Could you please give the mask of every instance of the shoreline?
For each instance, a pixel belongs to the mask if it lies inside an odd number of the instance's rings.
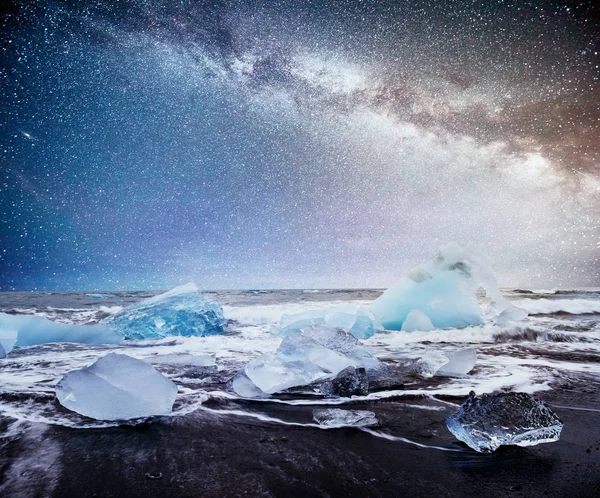
[[[500,494],[515,496],[597,496],[600,485],[599,383],[588,380],[570,384],[534,396],[549,403],[565,423],[560,441],[531,447],[502,447],[493,454],[479,454],[454,439],[446,429],[443,418],[452,411],[414,410],[396,400],[383,400],[369,405],[385,421],[377,431],[396,434],[428,446],[440,445],[459,451],[442,451],[384,439],[354,428],[326,430],[277,424],[249,418],[199,410],[185,416],[155,419],[137,426],[125,426],[101,429],[75,429],[26,422],[27,429],[13,437],[5,437],[0,444],[2,495],[8,497],[49,496],[54,497],[115,496],[141,497],[304,496],[388,496],[404,493],[414,496],[496,496]],[[287,406],[282,409],[293,412],[308,408]]]

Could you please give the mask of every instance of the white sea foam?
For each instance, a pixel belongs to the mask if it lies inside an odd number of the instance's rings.
[[[323,301],[311,302],[292,302],[267,305],[241,306],[223,306],[224,314],[227,319],[232,319],[242,325],[260,325],[269,326],[278,324],[282,316],[288,314],[294,314],[312,310],[323,309],[338,306],[355,306],[366,305],[370,301],[341,301],[321,302]]]
[[[513,304],[524,309],[531,314],[547,314],[563,312],[573,314],[585,314],[600,313],[600,300],[584,299],[550,299],[543,298],[539,299],[523,299],[512,302]]]

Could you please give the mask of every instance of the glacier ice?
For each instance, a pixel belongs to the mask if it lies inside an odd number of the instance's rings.
[[[475,365],[477,357],[475,349],[471,348],[467,348],[451,352],[441,352],[430,349],[427,350],[421,359],[416,362],[416,368],[418,372],[422,377],[427,378],[434,376],[459,376],[464,375],[471,371]]]
[[[467,399],[454,414],[450,415],[446,420],[447,427],[455,437],[477,451],[483,453],[489,453],[495,451],[500,445],[507,445],[530,446],[542,443],[553,442],[559,439],[563,424],[559,418],[545,403],[536,400],[526,393],[504,393],[493,395],[484,394],[478,397],[472,390]]]
[[[124,335],[125,339],[157,339],[172,336],[202,336],[222,334],[226,323],[221,306],[216,302],[207,300],[199,293],[198,288],[191,283],[177,287],[167,292],[142,301],[126,308],[107,319],[106,323]]]
[[[17,340],[18,330],[11,326],[6,323],[3,319],[4,314],[0,313],[0,343],[6,356],[12,350]]]
[[[264,393],[270,394],[293,387],[307,385],[328,376],[328,373],[318,366],[308,361],[286,361],[275,354],[265,354],[248,363],[245,368],[245,372],[248,378]]]
[[[412,309],[408,314],[406,318],[402,324],[401,330],[405,332],[423,331],[427,332],[433,330],[434,327],[431,321],[427,315],[421,311],[417,309]]]
[[[316,324],[326,325],[330,327],[340,328],[348,332],[359,339],[365,339],[374,335],[376,331],[381,330],[381,325],[367,308],[360,306],[344,305],[324,309],[314,310],[299,313],[283,315],[279,323],[278,333],[282,335],[286,335],[300,332],[304,328]]]
[[[314,325],[302,329],[300,333],[284,337],[276,352],[265,354],[249,362],[242,371],[258,390],[257,394],[265,393],[272,394],[289,388],[308,385],[334,377],[341,371],[348,367],[363,368],[368,372],[378,370],[382,365],[356,338],[343,330],[321,325]],[[247,397],[252,388],[249,388],[244,378],[236,376],[232,381],[232,389],[242,396]]]
[[[170,413],[177,394],[177,386],[169,379],[155,370],[150,364],[126,355],[111,353],[99,359],[89,367],[68,372],[56,385],[56,395],[59,402],[65,407],[82,415],[99,420],[122,420],[161,415]]]
[[[313,410],[313,420],[323,427],[331,428],[354,427],[366,427],[379,424],[378,423],[374,412],[363,410],[324,409]]]
[[[349,397],[355,395],[367,395],[369,390],[369,383],[367,374],[365,368],[349,366],[340,372],[334,377],[322,383],[319,387],[319,389],[323,395],[330,396]]]
[[[453,242],[439,248],[439,254],[431,260],[415,267],[404,277],[386,291],[370,305],[370,310],[387,330],[401,330],[411,310],[418,310],[427,316],[435,328],[459,328],[483,324],[483,314],[477,299],[477,291],[481,286],[492,301],[490,306],[491,314],[498,317],[503,322],[524,317],[523,310],[519,310],[507,301],[499,290],[491,267],[483,255]]]
[[[440,376],[456,376],[465,375],[473,369],[476,363],[477,357],[475,348],[466,348],[457,351],[446,353],[445,354],[449,361],[436,371],[435,375]]]
[[[0,312],[0,341],[8,352],[15,346],[27,346],[55,342],[62,342],[81,343],[94,345],[105,344],[117,344],[122,342],[123,338],[119,332],[103,324],[84,325],[68,324],[54,322],[44,317],[32,315],[11,315]],[[14,343],[10,344],[13,339],[4,339],[4,337],[14,337]],[[8,350],[6,347],[8,342]]]
[[[230,389],[240,396],[247,398],[263,398],[268,397],[268,394],[258,388],[246,374],[245,370],[240,370],[230,381],[228,385]]]

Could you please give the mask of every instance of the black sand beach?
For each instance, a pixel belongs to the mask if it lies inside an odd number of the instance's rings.
[[[3,497],[126,497],[321,496],[583,496],[598,496],[600,489],[600,437],[599,384],[590,379],[577,385],[571,384],[537,396],[552,405],[565,424],[560,441],[531,447],[502,447],[493,454],[479,454],[457,442],[445,427],[444,418],[449,411],[408,410],[402,407],[407,400],[387,400],[368,405],[386,421],[397,415],[393,422],[386,422],[385,432],[393,431],[418,443],[462,451],[443,451],[431,448],[421,448],[398,441],[388,441],[356,429],[323,430],[268,423],[240,416],[220,415],[198,411],[184,417],[154,420],[141,426],[85,430],[36,425],[16,439],[5,438],[0,449]],[[581,409],[560,408],[572,405]],[[457,403],[462,400],[446,398]]]

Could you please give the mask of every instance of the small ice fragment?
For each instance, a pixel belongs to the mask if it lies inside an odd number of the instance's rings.
[[[371,304],[369,309],[387,330],[401,330],[411,310],[418,309],[428,317],[435,328],[458,328],[483,324],[483,314],[477,300],[477,291],[481,286],[491,300],[491,316],[504,316],[499,320],[514,319],[523,315],[523,310],[518,310],[504,298],[498,287],[491,267],[484,256],[456,243],[452,242],[439,248],[439,254],[433,259],[415,267]]]
[[[2,359],[6,357],[6,353],[4,349],[4,348],[0,342],[0,359]]]
[[[56,385],[56,395],[59,402],[65,407],[82,415],[99,420],[122,420],[161,415],[170,413],[177,394],[177,386],[169,379],[155,370],[150,364],[126,355],[111,353],[99,359],[89,367],[68,372]]]
[[[459,376],[464,375],[471,371],[475,365],[476,361],[476,351],[472,347],[452,352],[440,352],[430,349],[426,350],[422,358],[416,362],[416,368],[418,373],[424,378],[429,378],[433,376]]]
[[[430,378],[434,376],[438,370],[448,363],[449,361],[448,357],[442,353],[437,351],[427,349],[423,357],[418,360],[415,365],[416,370],[419,375],[424,378]]]
[[[467,348],[450,353],[445,353],[445,355],[449,361],[440,368],[439,368],[435,374],[437,376],[458,376],[465,375],[474,368],[477,358],[475,349],[471,348]]]
[[[0,313],[0,341],[6,349],[7,345],[5,337],[12,338],[16,330],[14,346],[26,346],[56,342],[82,343],[95,345],[106,344],[117,344],[122,342],[123,338],[120,333],[103,324],[85,325],[78,325],[53,322],[44,317],[29,315],[12,315]],[[7,328],[13,331],[6,334]],[[8,344],[9,352],[13,345]]]
[[[325,409],[317,409],[313,411],[313,420],[323,427],[331,428],[354,427],[366,427],[376,425],[378,422],[374,412],[362,410]]]
[[[367,395],[369,388],[368,380],[365,368],[355,368],[350,366],[340,372],[333,378],[322,383],[318,389],[326,396],[332,396],[349,397],[355,395]]]
[[[405,332],[423,331],[427,332],[435,329],[431,321],[427,315],[418,309],[412,309],[408,314],[405,320],[402,325],[401,330]]]
[[[216,302],[205,299],[194,284],[190,283],[176,288],[164,293],[142,301],[126,308],[107,319],[106,323],[123,334],[126,339],[154,339],[172,336],[202,336],[223,334],[226,323],[221,306]]]
[[[558,441],[563,425],[560,419],[544,402],[536,400],[526,393],[504,393],[493,395],[484,394],[478,397],[472,390],[467,399],[454,414],[450,415],[446,420],[447,427],[455,437],[477,451],[483,453],[491,453],[502,445],[532,446],[537,444]]]

